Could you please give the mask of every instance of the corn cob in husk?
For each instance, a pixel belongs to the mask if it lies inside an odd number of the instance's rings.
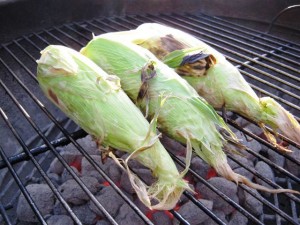
[[[222,149],[226,143],[225,138],[218,132],[217,127],[222,129],[222,134],[226,135],[234,139],[234,135],[227,126],[222,119],[206,101],[200,97],[194,89],[172,69],[161,62],[149,51],[139,46],[128,42],[113,40],[98,36],[88,43],[81,51],[81,53],[91,59],[108,73],[118,75],[121,80],[122,87],[131,99],[151,118],[157,110],[157,99],[163,98],[164,102],[160,107],[158,118],[158,128],[164,133],[182,143],[192,146],[196,153],[210,165],[215,168],[218,174],[230,180],[237,182],[241,182],[258,189],[273,192],[291,191],[286,189],[271,190],[251,182],[244,177],[232,171],[227,162],[226,156]]]
[[[47,97],[59,108],[99,142],[105,146],[121,150],[132,154],[124,162],[125,168],[128,172],[131,183],[141,201],[148,207],[152,209],[169,209],[173,208],[184,190],[189,189],[188,185],[183,179],[171,158],[160,142],[156,133],[156,118],[149,124],[140,111],[131,101],[121,88],[119,77],[108,75],[90,60],[74,50],[61,46],[50,46],[42,51],[42,55],[38,61],[37,77],[41,88]],[[140,180],[130,171],[127,165],[128,160],[134,158],[152,170],[153,174],[157,179],[156,183],[149,187]],[[153,198],[159,202],[153,206],[151,202]]]
[[[179,30],[158,24],[150,23],[152,24],[144,24],[140,26],[135,30],[108,34],[109,38],[121,38],[139,45],[150,50],[155,55],[165,63],[172,68],[195,88],[199,95],[203,97],[216,109],[221,109],[225,108],[226,110],[236,112],[256,122],[262,129],[269,141],[283,151],[290,151],[278,145],[274,136],[266,129],[265,125],[268,125],[277,134],[278,131],[298,144],[300,144],[300,125],[294,117],[278,103],[273,99],[269,97],[265,97],[259,98],[237,69],[231,63],[227,61],[223,55],[208,45],[192,36]]]

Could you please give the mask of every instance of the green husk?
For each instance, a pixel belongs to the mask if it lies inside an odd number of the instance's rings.
[[[236,112],[256,122],[262,129],[269,141],[283,151],[288,152],[289,150],[278,145],[275,138],[265,127],[266,124],[272,129],[276,136],[278,131],[298,144],[300,144],[300,126],[296,119],[278,103],[273,99],[269,97],[259,98],[237,69],[232,64],[227,61],[223,55],[203,42],[188,34],[173,28],[153,23],[140,25],[136,30],[124,32],[107,34],[115,38],[122,36],[123,40],[130,41],[150,50],[155,55],[165,63],[172,68],[195,88],[199,95],[203,97],[216,109],[220,109],[225,108],[226,110]],[[198,61],[187,62],[192,59],[199,54],[208,55],[204,58],[199,57]],[[196,67],[203,66],[200,69]]]
[[[185,189],[189,189],[188,185],[181,177],[185,174],[180,174],[171,158],[160,142],[156,133],[156,115],[150,125],[142,114],[123,91],[120,85],[120,81],[118,77],[107,74],[90,60],[74,50],[61,46],[48,46],[42,53],[42,57],[38,60],[37,77],[41,88],[47,97],[69,117],[95,138],[100,144],[130,153],[132,154],[123,162],[123,166],[127,171],[132,185],[142,202],[148,207],[152,209],[159,209],[164,210],[173,208]],[[127,165],[129,159],[136,159],[145,166],[152,170],[153,174],[158,180],[149,187],[145,184],[135,175],[130,171]],[[155,199],[159,202],[153,206],[151,200]]]
[[[227,132],[230,137],[234,139],[234,135],[221,118],[206,101],[202,99],[190,85],[170,68],[161,62],[151,53],[145,49],[131,43],[126,43],[123,38],[114,38],[104,35],[95,37],[81,51],[81,53],[91,59],[108,73],[118,75],[121,80],[122,87],[131,99],[138,104],[142,111],[147,112],[151,119],[157,110],[157,100],[162,94],[166,98],[165,102],[161,108],[158,117],[158,128],[164,133],[176,140],[182,143],[190,143],[196,153],[217,171],[217,173],[226,178],[237,182],[241,182],[258,189],[276,193],[288,191],[284,189],[271,190],[251,182],[244,177],[232,171],[227,162],[226,156],[222,149],[227,144],[223,136],[218,132],[217,127],[220,127]]]

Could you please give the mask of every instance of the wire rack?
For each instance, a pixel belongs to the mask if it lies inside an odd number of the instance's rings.
[[[56,147],[72,143],[112,187],[146,224],[154,224],[143,213],[109,177],[76,141],[79,138],[86,136],[85,132],[64,118],[49,102],[43,95],[39,89],[36,77],[36,61],[40,56],[40,51],[50,44],[60,44],[78,50],[82,47],[92,38],[92,34],[98,35],[107,32],[133,29],[144,22],[156,22],[166,24],[190,33],[220,51],[235,65],[258,94],[274,98],[295,115],[298,122],[300,113],[299,101],[300,91],[300,73],[299,69],[300,45],[232,23],[220,18],[194,14],[162,14],[156,15],[149,14],[107,18],[100,18],[87,21],[70,23],[26,35],[0,46],[0,76],[1,96],[5,96],[0,108],[1,132],[7,133],[20,150],[12,154],[5,143],[0,143],[0,171],[6,171],[6,175],[12,179],[8,187],[0,189],[0,210],[3,222],[10,224],[16,224],[14,202],[17,198],[16,194],[8,194],[10,186],[16,186],[18,193],[22,192],[41,224],[46,224],[46,220],[26,189],[26,175],[22,174],[24,166],[29,164],[46,182],[76,224],[83,224],[76,215],[46,174],[47,167],[43,162],[48,160],[45,154],[50,154],[52,158],[57,158],[104,215],[111,224],[118,224],[115,220],[95,197],[60,154]],[[250,224],[299,224],[300,197],[290,194],[275,194],[268,198],[261,197],[245,185],[239,186],[264,204],[264,213],[258,218],[205,180],[190,168],[189,173],[204,184],[238,211],[248,218]],[[252,149],[247,148],[246,151],[258,159],[270,165],[277,175],[275,182],[269,180],[257,172],[230,156],[229,158],[270,185],[275,188],[283,187],[295,189],[299,189],[300,179]],[[234,120],[229,118],[228,123],[248,137],[252,138],[268,148],[282,155],[299,166],[300,162],[296,159],[288,155],[284,155],[262,138],[238,125]],[[225,224],[221,219],[199,201],[190,193],[186,191],[184,195],[218,224]],[[187,220],[175,210],[169,210],[176,220],[183,224],[189,224]],[[300,146],[284,137],[281,137],[298,151]],[[184,167],[184,163],[175,155],[169,153],[176,162]],[[35,141],[28,141],[28,136],[35,137]],[[20,122],[25,123],[25,129],[20,126]],[[286,203],[283,208],[282,202]]]

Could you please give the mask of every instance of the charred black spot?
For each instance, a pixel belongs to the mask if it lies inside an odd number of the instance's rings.
[[[154,77],[155,75],[156,77],[156,71],[153,63],[150,63],[146,65],[142,68],[141,75],[141,80],[143,83],[148,81]]]
[[[137,98],[137,103],[141,103],[146,96],[148,91],[148,84],[149,83],[146,82],[142,83],[142,84],[139,90]]]
[[[193,66],[192,67],[192,68],[198,70],[207,69],[207,66],[197,65]]]
[[[198,61],[204,60],[211,55],[207,54],[205,54],[202,52],[199,53],[191,55],[188,55],[184,57],[180,65],[181,66],[186,65],[184,64],[189,64],[194,63]]]
[[[167,36],[161,38],[162,45],[168,53],[172,52],[176,50],[180,50],[189,47],[187,46],[183,43],[177,40],[170,34],[169,35],[165,35]]]
[[[53,101],[58,105],[59,105],[59,101],[57,95],[50,89],[48,89],[48,94]]]

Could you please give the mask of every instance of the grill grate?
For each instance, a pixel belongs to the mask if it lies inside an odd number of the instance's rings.
[[[184,30],[196,36],[223,53],[241,72],[254,90],[261,94],[273,97],[296,116],[299,122],[300,110],[299,104],[300,88],[299,68],[300,45],[235,24],[222,19],[203,15],[179,14],[162,14],[158,15],[145,15],[95,19],[79,23],[75,22],[28,35],[4,44],[0,48],[1,95],[5,100],[1,106],[1,132],[7,133],[7,139],[1,139],[0,145],[0,172],[8,171],[6,176],[13,176],[10,186],[17,185],[28,201],[41,224],[47,224],[38,208],[25,188],[26,180],[20,173],[19,169],[23,164],[30,165],[40,174],[77,225],[82,223],[48,177],[41,163],[43,155],[48,153],[59,160],[84,191],[112,224],[118,224],[97,200],[56,149],[59,146],[72,143],[80,152],[110,184],[113,188],[146,224],[153,224],[143,213],[122,191],[75,140],[87,134],[74,125],[70,126],[63,122],[64,115],[50,105],[39,89],[35,75],[36,71],[36,65],[35,60],[40,57],[39,52],[49,44],[61,44],[78,50],[92,38],[91,33],[98,34],[106,32],[129,29],[133,29],[143,22],[158,22]],[[209,183],[190,168],[190,173],[237,210],[249,219],[249,224],[299,224],[300,199],[292,194],[273,195],[269,198],[265,198],[258,195],[245,185],[239,186],[264,204],[264,213],[258,218]],[[299,188],[300,179],[283,168],[278,166],[262,155],[257,153],[252,149],[247,148],[246,151],[272,167],[278,175],[276,183],[269,180],[262,175],[230,156],[229,158],[267,183],[276,188],[283,186],[294,189]],[[9,224],[16,224],[13,207],[17,195],[8,194],[10,188],[3,189],[2,184],[0,195],[0,209],[2,220]],[[218,224],[225,224],[221,219],[199,201],[188,191],[183,194]],[[229,124],[273,151],[283,155],[263,139],[236,124],[234,120],[228,119]],[[43,129],[44,124],[52,124],[60,135],[53,137],[49,136]],[[170,210],[171,215],[182,224],[190,224],[175,210]],[[39,142],[30,146],[26,141],[29,136],[36,135]],[[300,167],[300,162],[288,155],[283,156]],[[184,168],[184,163],[176,156],[170,153],[175,161]],[[300,146],[285,138],[295,149]],[[288,211],[280,205],[283,200],[288,206]],[[25,123],[26,129],[22,128],[20,123]],[[22,149],[15,153],[12,149]]]

